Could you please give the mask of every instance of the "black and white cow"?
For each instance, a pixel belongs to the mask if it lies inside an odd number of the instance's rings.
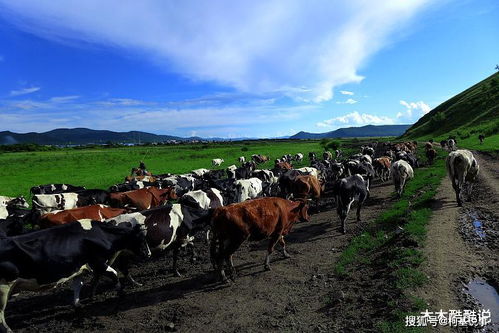
[[[18,208],[29,208],[29,205],[23,196],[18,197],[14,197],[0,196],[0,219],[5,219],[10,215],[9,210],[17,209]]]
[[[41,215],[48,213],[55,210],[62,210],[76,208],[78,200],[78,193],[60,193],[58,194],[37,194],[33,195],[32,199],[33,207],[32,207],[34,211]]]
[[[46,184],[48,185],[43,185],[35,186],[30,189],[31,194],[51,194],[60,193],[75,192],[83,190],[85,190],[85,186],[76,186],[68,184]]]
[[[360,211],[364,202],[369,196],[369,191],[363,177],[357,174],[356,174],[349,177],[336,181],[333,188],[337,206],[337,212],[342,225],[342,232],[346,234],[346,220],[352,204],[355,200],[358,202],[356,218],[357,216],[357,222],[361,221]]]
[[[313,161],[317,159],[317,156],[315,152],[309,152],[308,156],[310,161]]]
[[[452,183],[453,188],[456,194],[456,199],[458,206],[462,206],[461,193],[467,185],[467,200],[471,199],[472,184],[476,181],[477,176],[479,172],[479,165],[472,153],[468,150],[456,150],[449,154],[446,160],[446,167],[448,175]]]
[[[106,275],[113,279],[117,287],[122,290],[116,272],[107,262],[121,250],[131,250],[138,254],[151,255],[145,239],[143,229],[139,226],[125,225],[118,227],[89,220],[85,220],[17,236],[0,238],[0,331],[7,332],[11,331],[5,320],[5,310],[9,295],[24,290],[36,291],[55,287],[73,278],[74,302],[75,307],[79,305],[79,295],[82,285],[81,274],[86,270],[91,270],[95,276],[92,285],[94,291],[99,276]]]
[[[296,155],[295,153],[294,160],[300,162],[302,161],[304,157],[302,153],[297,153]]]
[[[185,204],[167,204],[162,206],[139,212],[121,215],[104,221],[118,226],[124,223],[130,223],[144,225],[146,230],[146,239],[149,246],[152,251],[162,251],[169,248],[173,248],[173,272],[180,277],[177,267],[177,261],[180,248],[187,245],[191,241],[189,234],[201,229],[209,223],[211,210],[192,206]],[[117,268],[125,275],[126,279],[134,284],[139,285],[131,276],[128,270],[128,265],[125,263]]]
[[[100,204],[108,205],[110,198],[109,192],[104,190],[98,189],[88,189],[77,192],[78,196],[77,205],[79,207]]]
[[[242,202],[247,200],[256,198],[262,195],[263,191],[263,184],[261,180],[255,177],[251,177],[253,178],[237,180],[234,184],[235,188],[235,202]],[[229,202],[232,203],[234,202]]]

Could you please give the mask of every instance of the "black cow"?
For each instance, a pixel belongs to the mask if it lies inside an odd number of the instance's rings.
[[[80,207],[99,204],[103,204],[108,205],[110,197],[109,192],[104,190],[98,189],[90,189],[88,190],[83,190],[78,192],[78,197],[77,206]]]
[[[43,185],[35,186],[30,189],[31,194],[51,194],[64,193],[81,191],[87,189],[83,186],[76,186],[68,184],[46,184],[48,185]]]
[[[342,232],[346,234],[346,220],[352,204],[354,201],[358,201],[357,214],[357,221],[361,221],[360,213],[362,205],[369,195],[369,191],[362,176],[358,174],[336,181],[333,186],[334,192],[333,192],[336,198],[337,210],[342,226]]]
[[[127,249],[139,254],[150,255],[141,225],[132,226],[129,224],[119,227],[95,221],[86,220],[81,222],[76,222],[19,236],[0,238],[0,331],[11,331],[4,320],[4,313],[9,294],[18,292],[22,290],[38,290],[53,288],[69,279],[73,279],[74,301],[75,306],[79,306],[79,294],[82,286],[81,273],[90,268],[94,275],[91,290],[95,290],[98,279],[101,275],[107,275],[115,282],[117,287],[122,289],[117,276],[117,272],[108,265],[108,261],[118,252]]]

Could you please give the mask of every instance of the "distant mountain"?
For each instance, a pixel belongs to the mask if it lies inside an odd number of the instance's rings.
[[[357,127],[341,128],[334,131],[323,133],[310,133],[301,131],[294,135],[289,138],[291,139],[311,139],[334,138],[361,137],[372,137],[395,136],[399,136],[403,134],[411,125],[365,125],[367,126]]]
[[[32,132],[21,134],[8,131],[0,132],[0,144],[33,143],[44,145],[83,144],[89,144],[91,143],[100,144],[108,142],[119,143],[135,143],[160,142],[170,140],[187,140],[189,139],[166,135],[158,135],[145,132],[136,131],[122,132],[116,132],[104,130],[95,130],[84,128],[76,128],[70,129],[66,128],[62,128],[40,133]]]

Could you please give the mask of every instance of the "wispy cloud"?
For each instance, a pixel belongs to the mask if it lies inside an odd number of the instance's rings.
[[[81,96],[75,95],[70,95],[68,96],[63,96],[53,97],[48,101],[55,103],[64,103],[78,99]]]
[[[345,101],[337,101],[336,104],[353,104],[357,103],[357,101],[351,98],[350,98]]]
[[[346,83],[358,82],[364,79],[358,70],[367,59],[394,39],[427,4],[437,0],[422,0],[402,1],[398,0],[376,1],[352,0],[347,2],[340,0],[318,0],[311,3],[297,0],[283,2],[278,0],[262,1],[189,1],[157,0],[135,2],[88,0],[69,6],[65,0],[40,1],[34,0],[1,0],[3,17],[23,29],[43,37],[62,42],[106,45],[137,53],[164,67],[170,72],[175,72],[194,80],[212,81],[235,88],[239,91],[261,93],[279,91],[302,100],[320,102],[333,98],[333,88]]]
[[[398,112],[396,116],[397,118],[398,119],[403,118],[409,120],[419,119],[422,116],[426,114],[431,111],[432,108],[429,105],[422,101],[414,102],[407,102],[401,99],[400,104],[402,105],[407,109],[403,112]]]
[[[38,87],[31,87],[29,88],[23,88],[18,90],[14,90],[10,91],[10,96],[17,96],[29,94],[40,90],[42,88]]]
[[[392,118],[384,116],[378,116],[364,113],[360,114],[358,111],[354,111],[345,115],[336,117],[319,122],[315,125],[318,127],[325,128],[333,128],[346,125],[366,125],[371,124],[375,125],[388,124],[394,124],[395,122]]]
[[[340,93],[344,95],[354,95],[354,93],[349,91],[341,90]]]

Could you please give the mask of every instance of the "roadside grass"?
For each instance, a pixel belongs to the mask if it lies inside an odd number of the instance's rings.
[[[386,281],[386,290],[394,290],[398,298],[396,301],[388,301],[384,304],[389,310],[387,317],[377,323],[376,328],[382,332],[398,332],[419,331],[407,329],[404,320],[406,315],[413,315],[422,310],[425,305],[424,300],[409,295],[410,290],[428,283],[427,277],[418,269],[424,260],[421,250],[426,236],[426,226],[432,214],[431,205],[437,189],[446,173],[445,168],[445,160],[443,152],[439,151],[440,156],[432,166],[416,169],[414,179],[409,181],[401,198],[385,211],[359,235],[354,237],[343,252],[334,267],[334,273],[344,279],[348,279],[348,275],[353,273],[356,265],[368,264],[374,267],[381,267],[388,270]]]

